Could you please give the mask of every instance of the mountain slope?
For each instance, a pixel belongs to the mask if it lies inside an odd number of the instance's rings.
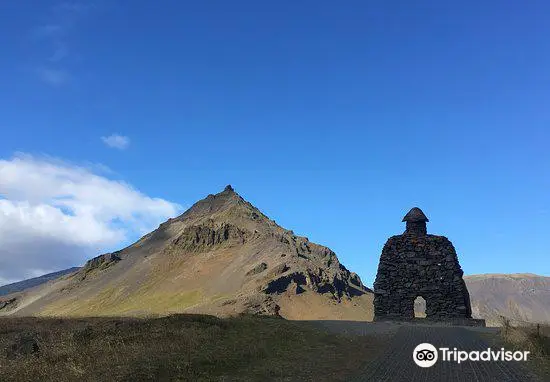
[[[532,274],[482,274],[463,277],[470,292],[473,315],[477,318],[485,318],[489,324],[499,324],[499,315],[521,322],[542,322],[550,323],[550,277],[546,277]]]
[[[85,316],[92,315],[142,315],[181,312],[197,312],[227,315],[245,312],[271,314],[279,314],[284,317],[310,319],[319,318],[368,319],[372,316],[372,295],[356,274],[350,272],[340,264],[334,252],[277,225],[228,186],[224,191],[201,200],[179,217],[169,220],[127,248],[91,259],[77,273],[9,297],[9,301],[0,310],[0,314]]]
[[[550,277],[546,277],[532,274],[481,274],[475,275],[463,276],[470,295],[473,317],[485,319],[488,326],[501,326],[501,316],[506,317],[516,324],[533,323],[550,323]],[[424,317],[425,307],[425,301],[419,300],[414,302],[417,316]]]
[[[42,275],[43,276],[36,277],[13,283],[1,286],[0,289],[0,296],[2,296],[22,291],[45,283],[49,281],[57,279],[63,276],[77,271],[80,267],[74,267],[63,270]]]

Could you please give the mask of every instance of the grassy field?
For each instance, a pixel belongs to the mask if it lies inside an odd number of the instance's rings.
[[[523,351],[530,351],[528,359],[529,369],[539,376],[543,381],[550,381],[550,325],[546,325],[542,324],[538,325],[524,322],[512,322],[508,319],[500,317],[498,320],[500,327],[499,332],[499,336],[484,336],[492,346],[497,347],[503,346],[507,349],[511,349]]]
[[[174,315],[169,317],[144,319],[118,318],[57,319],[53,318],[0,318],[0,349],[5,353],[0,355],[0,381],[128,381],[169,380],[192,381],[250,381],[281,380],[346,381],[365,361],[374,356],[382,345],[367,337],[348,337],[325,333],[303,323],[287,321],[275,318],[246,316],[226,319],[200,315]]]
[[[135,293],[125,297],[120,291],[113,287],[106,288],[96,295],[87,299],[82,299],[64,300],[50,304],[47,308],[41,311],[40,315],[46,316],[65,315],[75,317],[87,317],[97,312],[101,312],[101,316],[125,316],[130,315],[135,316],[140,309],[147,308],[147,310],[142,313],[152,315],[161,314],[167,311],[169,307],[177,307],[181,309],[191,306],[201,301],[201,295],[200,291],[175,292],[154,292],[150,290],[144,290],[143,293]]]

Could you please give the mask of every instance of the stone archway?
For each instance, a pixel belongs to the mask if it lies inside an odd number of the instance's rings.
[[[414,299],[413,303],[414,311],[414,317],[417,318],[425,318],[427,317],[426,310],[427,306],[426,305],[426,300],[420,295],[419,295]]]

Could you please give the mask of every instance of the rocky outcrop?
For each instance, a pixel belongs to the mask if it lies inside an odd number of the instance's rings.
[[[87,261],[85,265],[83,270],[103,269],[121,260],[117,252],[109,253],[98,256]]]
[[[244,244],[250,233],[234,225],[228,223],[224,223],[219,225],[211,224],[213,225],[195,225],[187,227],[184,230],[172,243],[172,249],[185,250],[185,251],[198,252],[204,251],[212,247],[223,244],[233,245]]]
[[[367,289],[362,282],[359,276],[359,275],[354,272],[350,272],[349,274],[349,278],[348,278],[350,283],[361,289]]]
[[[275,316],[279,317],[280,306],[274,301],[272,297],[260,294],[250,295],[244,298],[244,309],[242,313],[246,314],[259,315],[264,315]]]
[[[98,256],[87,261],[84,267],[79,270],[77,274],[78,279],[82,281],[88,277],[91,273],[98,270],[102,270],[106,269],[120,261],[121,257],[119,255],[121,251],[116,251],[118,252],[108,253]]]
[[[425,234],[425,225],[426,217],[419,209],[411,212],[405,218],[413,213],[412,221],[407,220],[407,229],[404,234],[392,237],[387,241],[383,249],[374,286],[375,295],[374,299],[375,319],[414,319],[414,301],[419,295],[426,300],[426,317],[430,319],[442,320],[460,318],[471,318],[471,310],[469,293],[462,278],[463,272],[459,264],[455,249],[451,242],[445,237]]]
[[[263,262],[259,264],[246,273],[246,276],[252,276],[261,273],[267,269],[267,267],[268,267],[266,263]]]
[[[303,292],[308,289],[314,292],[322,294],[330,294],[333,299],[340,301],[341,298],[349,298],[364,294],[367,290],[363,287],[355,288],[349,284],[357,284],[362,285],[357,275],[353,276],[348,272],[343,271],[339,272],[333,272],[330,270],[319,268],[313,269],[307,268],[302,270],[291,271],[271,280],[266,286],[264,290],[265,294],[283,293],[291,288],[292,292],[298,294]]]
[[[16,307],[17,303],[17,298],[13,297],[15,298],[8,298],[1,300],[0,301],[0,311],[4,310],[7,311],[12,309]]]
[[[274,268],[270,270],[267,277],[272,279],[276,278],[280,275],[284,273],[289,269],[290,269],[288,265],[286,263],[282,263],[272,267]]]

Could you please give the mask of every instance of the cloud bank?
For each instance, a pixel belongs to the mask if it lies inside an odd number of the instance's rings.
[[[81,265],[85,260],[110,248],[117,248],[126,242],[155,228],[166,219],[177,215],[181,209],[180,205],[158,198],[152,198],[138,191],[128,184],[99,175],[89,168],[74,165],[50,158],[38,158],[22,154],[8,160],[0,160],[0,244],[0,285],[76,265]]]

